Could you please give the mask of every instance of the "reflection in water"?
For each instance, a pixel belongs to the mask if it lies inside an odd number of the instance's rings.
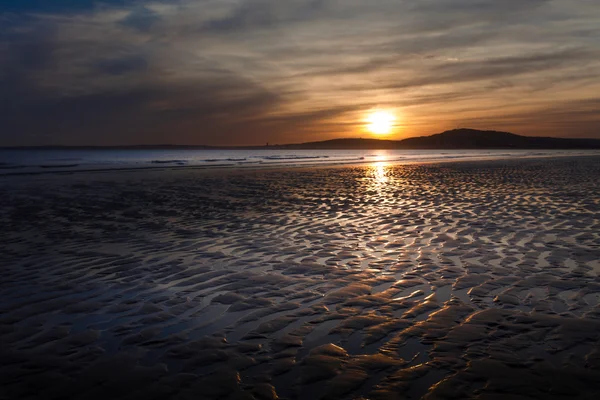
[[[369,189],[381,189],[383,185],[387,185],[390,179],[391,171],[390,164],[386,162],[379,161],[371,165],[367,171],[367,175],[370,179],[371,183]]]
[[[391,205],[398,206],[397,192],[399,183],[394,173],[394,169],[399,167],[393,167],[388,161],[377,161],[369,166],[365,171],[365,185],[364,187],[367,204],[377,206],[369,211],[376,214],[387,211],[384,210]]]

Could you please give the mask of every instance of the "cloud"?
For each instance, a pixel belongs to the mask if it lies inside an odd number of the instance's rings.
[[[405,88],[444,84],[457,84],[465,82],[497,80],[518,77],[525,74],[542,74],[549,70],[561,70],[576,63],[580,66],[593,60],[591,53],[578,49],[567,49],[547,53],[543,53],[475,60],[448,62],[430,67],[421,72],[419,78],[396,82],[390,82],[390,88]],[[600,56],[600,51],[595,53]]]
[[[161,55],[168,54],[176,58],[180,53],[159,47],[131,46],[127,43],[104,43],[101,37],[89,36],[82,41],[99,40],[98,46],[87,49],[77,36],[67,40],[61,38],[61,29],[68,31],[72,28],[63,22],[57,26],[42,20],[17,36],[17,41],[11,33],[11,40],[4,42],[3,53],[10,55],[0,70],[0,102],[3,106],[0,115],[0,122],[4,127],[0,139],[7,145],[38,143],[45,144],[69,144],[195,143],[214,142],[224,136],[235,141],[249,141],[244,136],[244,121],[256,118],[277,105],[279,98],[259,84],[200,56],[194,63],[202,67],[197,74],[183,74],[170,62],[161,62]],[[69,20],[67,24],[78,24],[82,22]]]
[[[461,0],[380,1],[288,0],[208,0],[91,2],[70,3],[66,0],[49,5],[35,1],[19,8],[15,2],[0,15],[0,102],[6,105],[0,113],[0,123],[11,128],[0,133],[0,144],[55,143],[203,143],[210,144],[282,142],[359,135],[364,111],[378,106],[397,109],[402,116],[405,135],[431,134],[462,121],[475,123],[485,121],[494,129],[503,121],[498,110],[507,110],[505,124],[511,121],[525,133],[556,132],[538,116],[558,105],[569,110],[565,115],[552,110],[553,118],[569,120],[587,135],[591,133],[590,100],[600,91],[600,46],[595,39],[600,33],[600,12],[592,1],[542,0],[523,1]]]
[[[464,117],[460,123],[478,128],[482,128],[490,124],[496,126],[500,129],[508,130],[519,133],[526,133],[537,136],[556,136],[578,138],[598,138],[600,133],[600,98],[591,98],[582,100],[557,102],[550,106],[539,104],[527,110],[506,110],[495,115],[490,115],[479,117]]]
[[[123,4],[124,0],[103,0],[99,2],[96,0],[54,0],[50,1],[44,0],[29,0],[25,1],[19,0],[2,0],[2,11],[13,13],[34,12],[38,12],[41,10],[45,12],[64,12],[68,13],[85,11],[96,8],[100,4],[109,5],[111,4],[116,5]]]
[[[133,8],[129,14],[125,18],[120,21],[125,26],[142,31],[150,31],[155,24],[161,20],[160,15],[156,12],[142,5]]]

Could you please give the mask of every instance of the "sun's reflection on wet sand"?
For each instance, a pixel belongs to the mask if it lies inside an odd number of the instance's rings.
[[[389,183],[390,179],[391,172],[390,163],[383,161],[378,161],[369,166],[367,171],[367,175],[370,180],[370,189],[381,189],[385,185]]]
[[[368,208],[368,212],[376,215],[383,212],[384,213],[393,205],[397,205],[397,187],[399,183],[395,174],[395,169],[393,164],[384,159],[369,164],[364,173],[364,193],[366,205],[373,206]]]

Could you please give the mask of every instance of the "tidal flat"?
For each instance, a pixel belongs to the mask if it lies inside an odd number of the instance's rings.
[[[145,172],[112,172],[0,177],[0,268],[0,399],[468,399],[600,399],[600,156],[406,165],[379,163],[357,166],[231,171],[170,170]]]

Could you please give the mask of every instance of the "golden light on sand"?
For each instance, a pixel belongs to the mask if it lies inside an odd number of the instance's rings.
[[[377,162],[374,166],[374,176],[378,184],[383,184],[387,183],[389,179],[388,174],[388,164],[384,162]]]
[[[374,134],[378,135],[382,135],[389,134],[393,129],[396,118],[391,112],[387,111],[380,110],[376,110],[369,114],[367,118],[367,129]]]
[[[378,191],[384,187],[388,183],[390,171],[389,166],[390,166],[387,162],[379,161],[370,165],[367,171],[367,177],[370,182],[369,187],[370,190]]]

